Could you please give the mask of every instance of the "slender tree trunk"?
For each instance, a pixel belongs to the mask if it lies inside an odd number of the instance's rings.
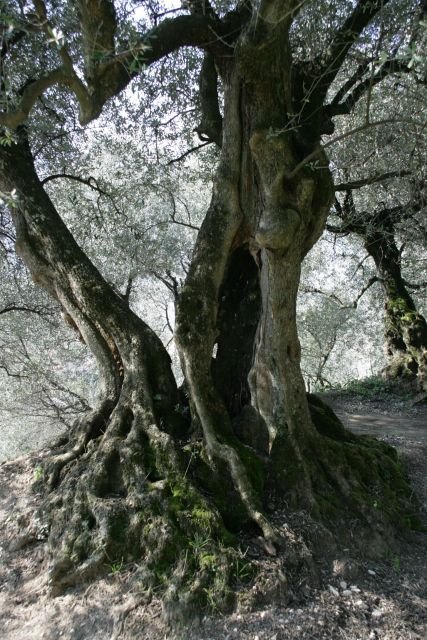
[[[378,232],[369,235],[365,240],[365,247],[374,260],[385,295],[385,352],[388,362],[383,372],[386,377],[392,379],[415,380],[420,391],[427,392],[427,324],[425,319],[417,310],[414,302],[405,285],[401,270],[399,252],[392,233],[385,234]]]

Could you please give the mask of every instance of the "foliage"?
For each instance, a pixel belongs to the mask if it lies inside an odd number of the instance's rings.
[[[408,398],[408,390],[403,387],[399,382],[388,380],[375,376],[370,377],[357,380],[353,380],[346,383],[341,389],[342,394],[354,396],[352,395],[360,396],[367,399],[372,399],[387,400],[388,397],[400,396],[403,400]]]

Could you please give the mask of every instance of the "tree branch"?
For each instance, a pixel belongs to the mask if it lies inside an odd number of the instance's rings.
[[[215,143],[218,147],[222,147],[222,117],[220,112],[218,96],[218,78],[213,55],[209,53],[205,53],[199,78],[199,96],[202,115],[200,124],[195,130],[198,134],[200,139],[206,141],[206,139]]]
[[[120,53],[89,64],[90,69],[86,71],[88,87],[76,76],[71,60],[64,47],[59,48],[64,64],[28,84],[23,92],[20,102],[14,111],[0,113],[0,124],[13,129],[24,123],[38,97],[47,89],[55,85],[64,85],[73,91],[79,103],[80,111],[79,118],[81,125],[86,124],[99,116],[106,101],[120,93],[129,83],[134,78],[148,66],[184,46],[198,47],[210,52],[224,54],[239,35],[240,29],[235,27],[231,35],[228,31],[229,26],[226,20],[220,21],[209,16],[199,15],[182,15],[170,19],[166,19],[140,38],[136,45],[129,49]],[[97,4],[98,0],[88,1],[87,5]],[[243,18],[239,18],[238,25],[242,28]],[[92,27],[85,26],[89,33]],[[104,6],[110,3],[102,2]]]
[[[376,276],[374,276],[369,279],[368,283],[364,286],[353,302],[347,304],[342,301],[336,294],[332,293],[325,292],[321,290],[316,288],[304,287],[300,290],[305,293],[315,293],[320,294],[329,298],[339,305],[343,309],[353,309],[357,308],[358,303],[363,296],[369,289],[374,283],[382,281]]]
[[[11,372],[8,367],[5,363],[0,362],[0,369],[3,369],[6,373],[8,377],[24,379],[28,378],[30,376],[24,374],[16,373]]]
[[[384,174],[375,175],[365,178],[345,183],[340,183],[335,186],[335,191],[347,191],[361,188],[362,187],[387,180],[392,178],[401,177],[412,175],[412,171],[403,170],[399,171],[394,171],[383,173]]]
[[[84,69],[85,77],[89,84],[95,79],[98,73],[98,68],[106,58],[115,54],[115,42],[114,40],[117,27],[114,3],[109,0],[79,0],[77,4],[83,40],[84,60]]]
[[[92,98],[92,112],[81,115],[80,120],[83,125],[100,115],[103,106],[108,99],[115,96],[129,84],[130,80],[138,75],[148,66],[184,46],[191,46],[200,48],[215,54],[222,54],[229,52],[227,44],[234,42],[240,31],[233,33],[231,40],[225,24],[209,15],[192,14],[187,16],[183,15],[163,21],[142,37],[137,44],[130,49],[117,55],[98,66],[96,72],[96,77],[91,80]]]
[[[175,195],[171,190],[166,190],[171,199],[173,211],[170,215],[170,221],[175,224],[189,228],[193,230],[199,231],[200,227],[192,224],[190,214],[187,206],[185,202],[181,201],[181,205],[182,203],[186,209],[188,217],[189,222],[180,221],[176,219],[177,212],[176,199]]]
[[[62,172],[64,173],[52,174],[46,177],[40,181],[43,186],[49,182],[54,180],[63,178],[66,179],[73,180],[86,185],[95,190],[102,193],[104,195],[106,195],[105,192],[100,189],[96,183],[96,179],[91,176],[88,178],[84,178],[71,174],[67,174],[66,172]]]
[[[322,156],[324,149],[354,134],[359,133],[369,128],[401,122],[411,124],[416,124],[413,120],[402,118],[387,118],[376,121],[371,121],[367,120],[361,125],[345,132],[329,140],[322,146],[319,144],[313,151],[300,161],[286,177],[289,180],[293,179],[303,168],[311,162],[316,161]]]
[[[366,60],[358,66],[356,70],[346,81],[343,85],[337,92],[330,104],[325,107],[327,109],[331,109],[331,116],[333,108],[340,104],[346,95],[363,77],[366,72],[369,68],[369,65],[373,62],[372,58]]]
[[[202,148],[208,145],[213,143],[213,140],[208,140],[195,147],[189,149],[181,155],[180,156],[169,161],[168,162],[166,166],[170,166],[172,164],[180,161],[192,153],[197,151]]]
[[[342,308],[352,308],[352,305],[347,305],[343,302],[341,300],[336,294],[326,292],[317,288],[311,287],[301,287],[301,293],[314,293],[322,295],[330,299],[337,304]]]
[[[164,276],[153,270],[152,269],[151,273],[154,277],[164,284],[168,290],[172,293],[175,301],[178,299],[180,284],[176,278],[172,275],[170,271],[166,271],[166,276]]]
[[[28,83],[23,90],[18,107],[12,111],[0,113],[0,124],[14,130],[20,125],[24,123],[36,101],[42,93],[51,87],[57,85],[63,85],[68,87],[74,91],[79,101],[81,107],[87,110],[89,97],[86,90],[79,79],[75,83],[73,78],[70,78],[62,66],[53,70],[37,79]]]
[[[408,73],[412,70],[406,63],[393,59],[385,62],[377,72],[369,77],[362,80],[359,83],[343,102],[340,101],[347,91],[345,91],[346,83],[340,91],[336,95],[330,104],[325,107],[327,114],[331,117],[338,115],[345,115],[350,113],[358,101],[365,93],[390,75],[398,73]]]
[[[11,303],[0,309],[0,315],[15,311],[32,313],[36,314],[40,316],[46,315],[50,315],[50,311],[46,307],[39,305],[33,307],[24,305],[18,305]]]
[[[326,224],[325,229],[329,232],[343,237],[349,235],[350,231],[352,230],[347,227],[347,225],[335,226],[337,225]]]
[[[100,187],[97,182],[96,178],[90,176],[89,178],[85,178],[64,172],[57,174],[53,174],[47,177],[40,181],[43,187],[49,182],[58,179],[67,179],[75,181],[85,185],[89,187],[103,196],[109,199],[114,209],[118,214],[123,215],[123,214],[117,206],[112,195]]]
[[[403,280],[404,283],[406,287],[407,287],[414,290],[419,290],[427,288],[427,282],[419,283],[420,284],[411,283],[405,280]]]
[[[131,272],[128,277],[125,292],[122,296],[123,300],[127,303],[127,306],[130,306],[130,296],[132,292],[134,281],[134,276]]]
[[[341,28],[335,34],[329,48],[330,53],[322,67],[321,72],[323,79],[322,83],[325,92],[332,83],[339,71],[346,57],[349,50],[357,40],[359,36],[374,17],[390,0],[359,0],[350,16],[345,21]]]

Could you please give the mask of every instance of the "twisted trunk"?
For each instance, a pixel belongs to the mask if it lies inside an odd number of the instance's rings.
[[[378,232],[369,234],[365,239],[365,247],[374,260],[385,295],[385,316],[384,320],[385,352],[388,362],[383,372],[388,379],[398,379],[409,381],[415,381],[419,391],[427,392],[427,324],[425,318],[418,311],[412,298],[407,289],[402,275],[399,252],[392,233],[385,234]]]
[[[20,252],[38,282],[59,300],[96,356],[103,384],[99,407],[76,427],[69,445],[46,466],[50,490],[42,516],[47,518],[52,557],[51,580],[60,586],[121,559],[143,558],[139,581],[162,588],[169,612],[176,613],[183,605],[213,599],[218,607],[227,601],[232,570],[239,556],[230,547],[229,531],[238,532],[251,520],[254,534],[262,533],[266,553],[275,554],[284,546],[274,566],[282,595],[289,563],[310,565],[311,553],[290,526],[293,510],[307,509],[348,543],[351,532],[347,520],[359,522],[358,541],[364,546],[368,534],[372,551],[383,549],[396,523],[412,514],[410,491],[390,447],[348,434],[330,410],[314,398],[308,402],[300,369],[300,348],[296,327],[296,301],[302,260],[321,233],[334,192],[326,159],[319,149],[320,132],[315,122],[303,123],[297,136],[288,124],[302,105],[293,103],[292,62],[287,44],[289,22],[271,15],[260,43],[256,31],[243,34],[232,58],[217,59],[224,88],[224,113],[221,157],[215,178],[211,203],[197,238],[189,273],[176,306],[176,337],[192,413],[192,439],[177,407],[179,401],[167,354],[156,336],[109,287],[72,238],[36,177],[27,141],[0,149],[2,191],[18,193],[13,209]],[[309,167],[302,159],[316,151],[321,166]],[[266,505],[279,507],[274,526],[266,513]]]
[[[289,531],[273,529],[262,508],[270,500],[306,508],[321,519],[339,518],[357,514],[363,528],[370,531],[372,547],[381,547],[387,535],[383,511],[379,519],[366,496],[366,488],[371,483],[382,496],[386,489],[379,469],[387,468],[392,476],[397,472],[389,450],[360,441],[346,433],[335,417],[313,398],[308,402],[300,369],[300,349],[296,326],[296,301],[302,260],[322,231],[334,192],[326,159],[317,147],[318,139],[310,130],[298,137],[287,131],[285,113],[292,114],[290,79],[285,75],[290,66],[283,40],[286,30],[260,46],[249,38],[242,43],[232,62],[221,65],[225,104],[221,161],[215,179],[212,201],[197,239],[191,267],[177,306],[176,339],[192,402],[193,416],[201,428],[210,463],[233,481],[247,514],[262,530],[269,553],[282,544],[300,558],[305,552],[296,548]],[[316,150],[321,165],[304,167],[303,158]],[[385,512],[391,512],[404,497],[384,498]],[[256,331],[253,317],[248,320],[248,311],[259,320]],[[378,532],[372,532],[373,521]]]
[[[191,483],[187,473],[192,455],[177,444],[185,435],[189,425],[178,410],[179,398],[168,355],[159,339],[110,287],[71,236],[37,177],[25,132],[21,130],[19,143],[1,150],[0,190],[8,194],[15,188],[17,196],[11,208],[17,232],[17,250],[30,268],[34,281],[47,289],[59,302],[96,358],[100,380],[98,404],[90,413],[76,423],[65,446],[56,451],[45,467],[44,481],[49,491],[36,519],[47,526],[51,559],[49,576],[52,589],[56,590],[131,559],[145,560],[137,578],[148,588],[160,583],[168,584],[164,598],[166,615],[185,613],[185,604],[206,600],[206,586],[218,583],[217,596],[220,602],[228,597],[229,558],[217,544],[224,532],[219,513]],[[202,546],[191,545],[194,539],[205,540]],[[207,554],[211,559],[210,564],[203,561]]]

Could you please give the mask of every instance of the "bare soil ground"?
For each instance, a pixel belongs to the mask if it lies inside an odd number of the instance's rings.
[[[162,617],[161,605],[154,595],[147,599],[133,578],[136,566],[109,566],[108,575],[90,584],[82,584],[53,599],[48,592],[45,532],[40,526],[37,543],[26,544],[25,530],[29,517],[41,498],[31,489],[37,470],[47,451],[42,452],[0,464],[0,619],[0,635],[3,640],[149,640],[225,640],[229,639],[274,640],[419,640],[427,638],[427,533],[411,533],[406,541],[383,562],[373,561],[366,557],[354,556],[351,549],[344,550],[322,567],[322,586],[316,589],[307,588],[302,599],[288,603],[281,601],[277,588],[272,598],[258,599],[258,610],[249,612],[242,607],[231,615],[202,617],[178,631],[169,629]],[[324,397],[334,408],[348,427],[359,433],[373,433],[396,447],[410,472],[414,489],[422,503],[424,520],[427,524],[427,406],[413,407],[397,400],[371,401],[329,394]],[[271,560],[259,553],[258,562],[268,576]],[[260,585],[252,586],[255,593]]]

